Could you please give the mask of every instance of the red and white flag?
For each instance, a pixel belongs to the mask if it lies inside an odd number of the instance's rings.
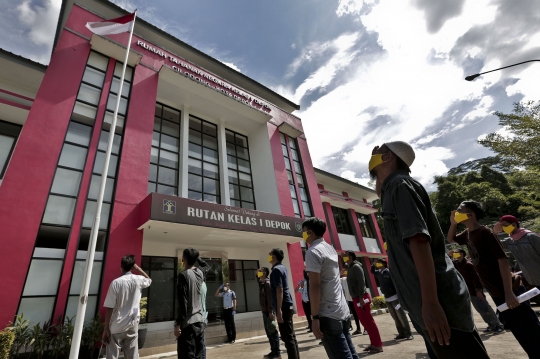
[[[89,30],[98,35],[106,35],[117,34],[125,32],[130,32],[134,23],[135,19],[135,12],[118,18],[96,22],[89,22],[85,25]]]

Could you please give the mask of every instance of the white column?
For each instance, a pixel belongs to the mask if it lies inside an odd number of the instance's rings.
[[[220,122],[218,125],[218,144],[220,167],[220,178],[221,204],[225,205],[230,206],[231,203],[230,198],[228,176],[227,148],[226,147],[225,121],[226,120],[220,118]]]
[[[182,112],[181,111],[182,116],[180,128],[180,150],[179,173],[179,187],[178,189],[179,197],[186,198],[188,197],[188,152],[189,130],[189,105],[183,105]]]

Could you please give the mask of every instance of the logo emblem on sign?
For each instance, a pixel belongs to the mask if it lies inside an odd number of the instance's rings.
[[[299,222],[295,222],[295,228],[298,232],[302,232],[302,224]]]
[[[163,213],[168,214],[172,214],[172,215],[176,214],[176,202],[171,200],[165,199],[163,201]]]

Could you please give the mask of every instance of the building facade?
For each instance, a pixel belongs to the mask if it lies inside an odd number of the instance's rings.
[[[238,320],[260,317],[255,269],[268,265],[267,254],[275,246],[285,250],[291,288],[303,278],[305,248],[301,238],[302,218],[316,216],[327,220],[329,229],[324,238],[339,251],[355,250],[367,270],[371,259],[386,256],[371,202],[377,197],[373,190],[313,168],[301,120],[292,113],[300,107],[271,90],[142,20],[137,19],[122,93],[118,93],[123,58],[128,34],[103,37],[90,33],[84,24],[125,15],[125,11],[105,0],[67,0],[63,3],[50,65],[44,66],[0,50],[0,244],[0,270],[6,275],[0,286],[4,301],[0,309],[0,325],[5,325],[20,313],[34,323],[75,316],[109,132],[114,130],[114,142],[100,222],[86,320],[100,312],[110,282],[120,274],[120,257],[133,253],[154,282],[143,294],[149,299],[145,322],[150,330],[171,329],[175,316],[175,282],[182,250],[194,246],[212,267],[207,276],[209,321],[219,323],[222,304],[212,295],[222,282],[230,282],[238,297]],[[112,116],[117,96],[121,97],[117,127],[111,128]],[[366,275],[372,295],[379,294],[373,277]],[[297,304],[299,315],[303,315],[302,306]]]

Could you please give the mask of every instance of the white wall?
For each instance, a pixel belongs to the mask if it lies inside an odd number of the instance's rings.
[[[253,131],[248,135],[251,164],[253,178],[256,203],[257,210],[278,214],[281,214],[281,209],[279,199],[271,149],[267,124],[263,124]]]

